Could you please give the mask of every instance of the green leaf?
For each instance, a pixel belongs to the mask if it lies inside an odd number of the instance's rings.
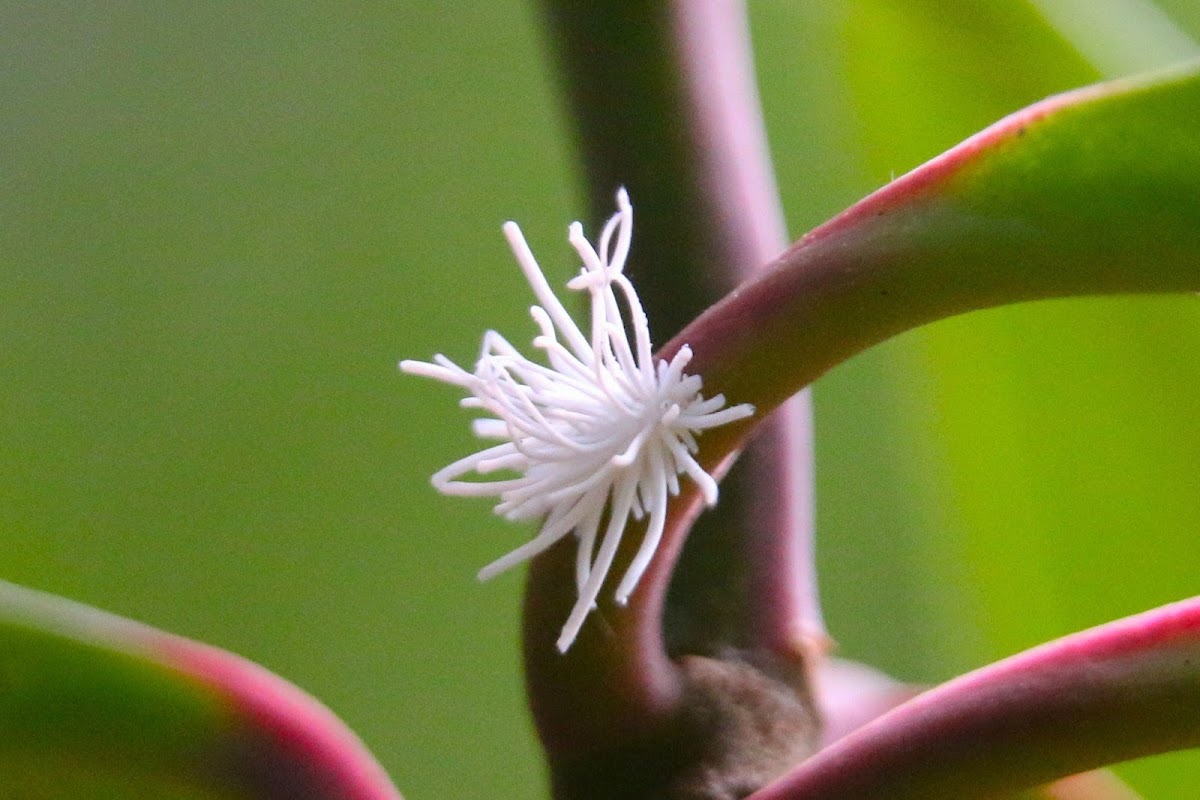
[[[330,711],[292,685],[238,656],[58,598],[0,581],[0,792],[7,796],[50,798],[156,797],[177,798],[337,798],[361,800],[398,800],[399,796],[380,767],[351,732]]]
[[[980,610],[991,573],[962,558],[962,550],[980,537],[978,526],[965,524],[960,510],[971,498],[947,495],[950,447],[974,453],[961,439],[940,438],[937,427],[947,414],[959,411],[965,423],[991,433],[975,412],[982,401],[1047,405],[1024,392],[967,392],[958,406],[945,397],[959,363],[984,373],[998,348],[985,340],[968,352],[945,324],[924,328],[866,352],[815,382],[817,407],[819,556],[823,603],[841,653],[915,682],[937,681],[1054,636],[1178,597],[1124,598],[1128,604],[1085,619],[1060,620],[1054,597],[1014,603],[1012,587],[996,593],[1007,605]],[[769,38],[758,49],[765,101],[778,109],[771,128],[785,201],[798,234],[816,226],[861,197],[1005,115],[1049,95],[1107,78],[1089,67],[1031,4],[1017,0],[959,6],[925,0],[856,0],[820,6],[825,21],[796,20],[778,38],[790,43],[786,69],[773,63]],[[816,35],[824,38],[835,59],[807,81],[824,92],[796,88],[797,62],[810,61]],[[1007,464],[993,460],[979,495],[996,504],[995,483],[1012,473]],[[1020,638],[1000,644],[992,636],[1005,612],[1025,628]],[[815,154],[800,134],[809,125],[823,132],[827,143]],[[941,359],[929,358],[925,345],[931,339],[946,342]],[[833,97],[841,110],[812,105],[823,96]],[[1051,309],[1041,306],[1017,312],[1046,317]],[[988,316],[1010,318],[1013,308]],[[793,47],[802,35],[805,48]]]
[[[1028,300],[1078,295],[1182,292],[1200,289],[1200,82],[1195,66],[1146,78],[1112,82],[1051,98],[1010,116],[875,193],[793,245],[764,276],[751,281],[700,317],[662,350],[667,358],[686,341],[697,354],[691,366],[705,378],[706,391],[723,391],[735,401],[756,403],[761,415],[847,357],[906,330],[964,312]],[[730,426],[708,436],[704,458],[717,464],[745,433]]]

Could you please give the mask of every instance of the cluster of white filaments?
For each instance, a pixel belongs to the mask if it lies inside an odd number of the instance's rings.
[[[623,273],[631,242],[633,211],[624,188],[617,193],[618,211],[606,224],[594,249],[577,221],[569,227],[569,239],[582,261],[582,271],[566,286],[590,295],[591,337],[585,337],[549,286],[516,222],[507,222],[502,229],[538,301],[530,310],[540,332],[532,344],[545,353],[547,365],[528,360],[496,331],[487,331],[473,372],[466,371],[439,353],[432,363],[402,360],[401,370],[462,387],[469,395],[460,404],[492,415],[472,423],[476,436],[503,442],[448,465],[433,476],[432,484],[446,495],[499,497],[494,512],[512,521],[543,519],[538,535],[479,572],[482,581],[535,556],[572,533],[579,541],[575,569],[578,598],[556,645],[561,652],[568,650],[600,593],[629,519],[648,518],[644,539],[616,589],[615,601],[625,604],[650,563],[663,534],[669,496],[680,492],[679,475],[685,473],[696,483],[710,506],[717,501],[717,484],[696,460],[698,432],[753,415],[754,408],[747,404],[726,408],[724,396],[701,397],[702,378],[684,373],[692,352],[684,345],[671,360],[654,362],[646,316],[632,284]],[[461,480],[470,472],[486,476],[498,472],[516,475],[493,480]],[[634,342],[629,342],[620,302],[629,312]]]

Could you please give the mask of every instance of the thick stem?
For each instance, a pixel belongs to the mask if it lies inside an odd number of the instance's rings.
[[[770,680],[786,683],[811,718],[803,669],[804,643],[824,639],[811,562],[812,517],[810,407],[806,394],[766,421],[733,481],[723,486],[721,507],[690,531],[701,507],[691,488],[673,502],[662,545],[626,609],[603,597],[571,651],[560,657],[551,644],[573,587],[569,544],[552,550],[532,563],[526,595],[525,653],[529,694],[540,734],[553,762],[567,761],[584,751],[626,747],[637,740],[652,749],[696,692],[694,674],[680,668],[680,657],[690,654],[718,655],[731,649],[753,654],[751,670],[770,662]],[[742,3],[725,0],[624,1],[597,5],[546,2],[552,38],[578,133],[595,218],[608,216],[615,188],[626,185],[637,210],[637,229],[627,269],[638,289],[656,336],[662,341],[784,249],[786,236],[760,115]],[[640,531],[630,529],[613,570],[619,575],[635,549]],[[728,454],[712,472],[722,475],[737,454]]]

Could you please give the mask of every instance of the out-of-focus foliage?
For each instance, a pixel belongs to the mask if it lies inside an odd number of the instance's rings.
[[[561,232],[580,211],[568,137],[532,7],[508,0],[483,4],[255,4],[244,8],[183,3],[99,8],[23,3],[0,4],[0,129],[5,139],[0,206],[0,529],[2,577],[85,601],[247,655],[305,687],[344,717],[386,765],[408,798],[538,796],[542,771],[523,705],[517,646],[520,581],[511,575],[479,588],[474,569],[526,536],[475,507],[442,501],[426,476],[470,447],[465,421],[443,389],[396,375],[395,360],[439,351],[468,361],[485,326],[526,340],[528,294],[499,234],[499,222],[515,216],[558,280],[572,272]],[[903,337],[838,369],[817,385],[821,572],[831,628],[845,652],[913,680],[937,680],[1047,638],[1197,592],[1200,437],[1191,399],[1199,382],[1200,300],[1180,298],[1051,303],[973,315]],[[753,4],[752,21],[770,137],[794,234],[1011,110],[1103,74],[1026,2],[848,2]],[[1180,796],[1195,782],[1196,758],[1184,754],[1124,769],[1149,796]],[[1200,18],[1184,3],[1164,4],[1183,36],[1200,34]]]
[[[472,4],[449,14],[442,4],[254,4],[234,7],[180,2],[136,5],[6,4],[0,7],[0,126],[5,140],[0,224],[0,526],[2,577],[79,600],[241,653],[298,683],[335,709],[381,758],[409,798],[532,796],[541,790],[541,768],[524,707],[517,643],[520,580],[515,576],[480,588],[474,569],[526,535],[492,520],[484,507],[447,503],[428,486],[428,474],[468,447],[469,435],[447,392],[398,375],[396,360],[444,349],[468,361],[485,323],[520,332],[527,324],[524,289],[498,229],[505,216],[520,215],[533,242],[558,242],[570,214],[571,171],[549,75],[541,61],[535,14],[521,3]]]

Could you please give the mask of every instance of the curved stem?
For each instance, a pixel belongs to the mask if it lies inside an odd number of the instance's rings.
[[[848,357],[906,330],[963,312],[1029,300],[1095,294],[1190,292],[1200,290],[1200,133],[1194,121],[1200,102],[1200,72],[1196,67],[1136,81],[1117,81],[1051,98],[1009,117],[875,193],[797,242],[763,275],[743,284],[662,348],[667,357],[686,342],[694,350],[693,368],[704,376],[706,387],[768,411]],[[705,442],[704,456],[713,464],[738,448],[752,426],[753,420],[713,430]]]
[[[810,758],[783,779],[753,795],[753,800],[861,800],[884,797],[900,800],[934,797],[997,798],[1058,778],[1122,760],[1200,745],[1200,728],[1195,723],[1200,706],[1200,598],[1193,598],[1058,640],[961,677],[907,702]]]

